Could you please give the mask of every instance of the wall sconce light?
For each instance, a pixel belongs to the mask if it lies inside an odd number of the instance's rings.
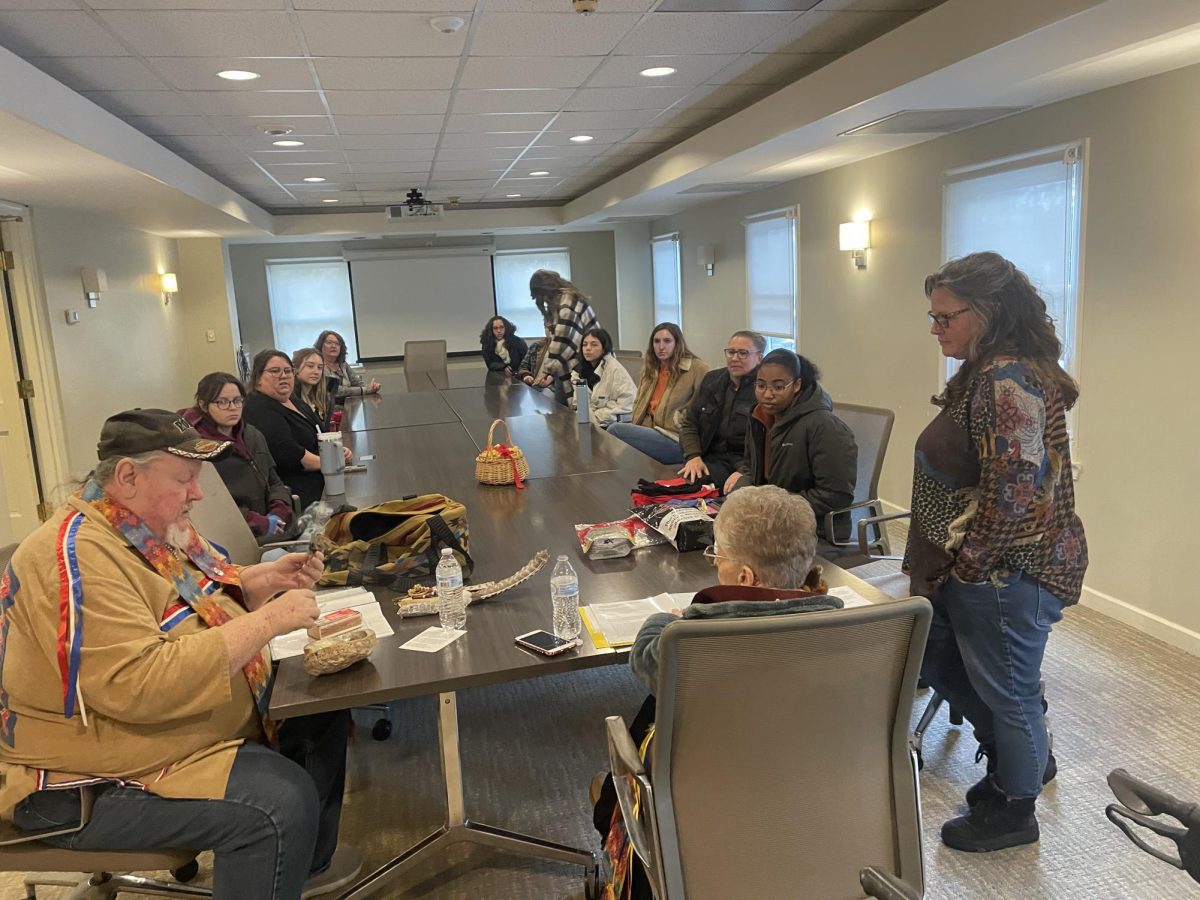
[[[711,278],[714,274],[715,256],[715,247],[711,245],[703,245],[698,248],[698,264],[704,267],[707,276]]]
[[[88,306],[93,309],[97,306],[100,294],[108,289],[105,270],[99,269],[81,269],[80,272],[83,289]]]
[[[171,297],[179,291],[178,283],[176,274],[168,272],[161,275],[161,290],[163,295],[164,305],[169,304]]]
[[[839,227],[839,243],[841,251],[850,251],[855,265],[860,270],[866,268],[865,250],[871,247],[870,230],[870,220],[842,223]]]

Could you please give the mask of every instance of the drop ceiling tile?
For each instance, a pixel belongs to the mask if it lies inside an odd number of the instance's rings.
[[[454,113],[492,113],[557,112],[571,98],[573,91],[566,89],[500,89],[496,90],[460,90],[456,92],[453,107]]]
[[[530,144],[537,136],[539,132],[517,132],[513,133],[490,134],[486,133],[463,133],[447,134],[442,138],[441,146],[445,148],[508,148],[522,149]]]
[[[441,191],[455,194],[468,191],[482,192],[491,189],[495,184],[495,178],[485,180],[459,180],[431,181],[428,188],[432,191]]]
[[[423,170],[427,171],[432,161],[432,155],[419,159],[396,159],[388,161],[361,161],[351,160],[349,168],[352,172],[357,173],[355,177],[378,175],[383,176],[398,177],[397,173],[405,174]]]
[[[246,116],[209,116],[209,121],[223,133],[234,135],[263,135],[263,128],[281,126],[293,128],[293,132],[285,136],[302,138],[317,135],[330,135],[334,134],[332,121],[327,115],[302,115],[298,116],[280,115]]]
[[[327,12],[309,11],[296,14],[311,53],[315,56],[347,57],[394,57],[401,53],[405,56],[459,56],[464,48],[468,26],[452,34],[439,34],[429,27],[429,15],[388,12]]]
[[[78,91],[161,90],[168,86],[152,71],[138,59],[131,57],[116,57],[92,56],[88,57],[35,57],[27,60],[57,80]]]
[[[97,10],[174,9],[248,10],[281,10],[286,8],[286,0],[88,0],[88,5]]]
[[[769,52],[804,53],[808,52],[843,53],[856,49],[917,15],[912,12],[825,12],[814,10],[803,15],[796,21],[783,28],[754,48],[756,52]]]
[[[502,114],[453,114],[446,119],[446,129],[448,133],[524,132],[539,132],[549,124],[554,115],[547,113],[512,113]]]
[[[78,10],[78,5],[72,0],[0,0],[0,10]]]
[[[538,143],[529,149],[527,156],[545,159],[557,159],[576,160],[589,159],[599,154],[596,148],[586,145],[567,145],[545,146]]]
[[[556,130],[545,132],[538,140],[538,145],[543,147],[550,146],[586,146],[599,153],[599,149],[626,139],[638,127],[637,123],[631,123],[628,127],[619,129],[588,129],[585,133],[593,137],[592,141],[581,144],[569,141],[571,137],[579,133],[574,130],[557,130],[558,123],[556,121]]]
[[[102,108],[120,116],[183,116],[203,111],[188,102],[184,96],[170,90],[155,90],[153,91],[93,91],[81,92],[83,96]]]
[[[577,92],[569,105],[570,111],[605,111],[660,110],[665,109],[686,96],[691,89],[687,87],[635,87],[633,88],[588,88]]]
[[[706,82],[723,69],[739,59],[739,54],[706,54],[647,56],[613,56],[604,61],[588,84],[588,88],[661,86],[695,86]],[[641,71],[653,67],[674,67],[677,72],[666,76],[650,78],[640,75]]]
[[[549,15],[541,13],[517,13],[486,11],[482,15],[473,40],[471,54],[475,56],[567,57],[606,55],[611,52],[620,40],[641,17],[637,14],[617,13],[584,17],[570,13]]]
[[[168,135],[211,135],[220,133],[220,126],[210,119],[197,115],[189,116],[129,116],[123,117],[126,122],[143,133],[151,136]]]
[[[658,127],[640,130],[629,139],[628,144],[667,143],[676,143],[695,134],[698,129],[686,128]]]
[[[614,130],[640,127],[653,120],[661,110],[662,109],[635,109],[606,111],[564,112],[557,117],[552,127],[555,131],[568,132],[572,135],[579,134],[588,134],[598,138],[595,131]]]
[[[295,58],[274,59],[235,57],[147,57],[147,62],[173,87],[186,91],[218,91],[241,92],[271,90],[315,90],[317,86],[312,78],[306,60]],[[256,72],[262,77],[249,81],[230,81],[218,77],[216,73],[227,70],[239,70]]]
[[[0,44],[22,57],[130,56],[131,51],[99,25],[87,14],[77,9],[73,11],[0,11]]]
[[[688,95],[681,107],[688,109],[719,109],[744,108],[779,88],[776,86],[750,85],[726,85],[724,86],[702,86]]]
[[[337,150],[341,148],[340,137],[333,135],[300,135],[292,134],[281,137],[270,136],[261,133],[255,134],[242,134],[234,135],[231,139],[234,144],[249,151],[264,151],[297,152],[320,150]],[[303,148],[280,148],[273,146],[272,142],[277,140],[298,140],[303,142]]]
[[[333,115],[441,114],[445,113],[451,92],[432,90],[411,90],[407,91],[327,91],[326,96]]]
[[[348,150],[378,150],[397,149],[434,148],[437,144],[438,134],[396,134],[394,135],[346,135],[341,137],[341,146]]]
[[[457,160],[445,160],[440,155],[434,165],[435,172],[448,173],[471,171],[485,171],[498,175],[507,170],[512,163],[512,159]]]
[[[477,0],[293,0],[293,6],[298,10],[342,10],[359,11],[432,12],[444,13],[448,12],[469,13],[474,7]]]
[[[565,13],[569,11],[562,0],[504,0],[503,9],[507,12]],[[644,13],[654,5],[655,0],[601,0],[596,13],[586,17],[590,19],[618,13]]]
[[[323,163],[344,164],[345,160],[342,150],[294,150],[288,151],[278,150],[256,151],[252,154],[254,160],[268,168],[272,168],[283,165],[295,165],[313,163]]]
[[[823,0],[817,8],[821,11],[910,11],[921,12],[939,5],[946,0]]]
[[[658,53],[666,46],[681,54],[725,54],[746,52],[797,18],[794,12],[762,13],[700,12],[687,14],[667,13],[652,13],[627,37],[622,40],[616,49],[616,55],[649,56]]]
[[[396,90],[419,89],[451,89],[459,63],[458,57],[339,57],[313,59],[322,88],[326,90]]]
[[[363,116],[345,115],[337,115],[334,120],[340,133],[345,135],[358,134],[394,134],[417,133],[439,133],[442,127],[444,115],[425,115]]]
[[[746,54],[730,67],[720,73],[719,82],[733,85],[780,85],[792,83],[826,65],[839,57],[840,53],[794,53],[764,54],[756,53]]]
[[[432,161],[434,153],[433,148],[398,148],[385,150],[346,150],[345,155],[351,164],[358,163],[390,163],[420,161]]]
[[[210,135],[208,136],[162,136],[158,142],[177,152],[222,154],[228,156],[245,158],[245,152],[228,137]]]
[[[205,115],[243,116],[266,116],[319,115],[326,112],[318,91],[251,91],[239,92],[217,91],[191,91],[184,94]]]
[[[265,11],[140,10],[136,11],[108,11],[99,13],[103,20],[122,38],[145,55],[162,56],[224,57],[233,56],[301,56],[302,49],[296,40],[286,13]]]
[[[649,127],[696,128],[708,126],[732,113],[726,110],[707,107],[697,108],[686,108],[678,107],[663,112],[654,118],[648,125]]]
[[[439,163],[455,161],[468,161],[513,160],[520,154],[520,150],[495,148],[467,149],[446,148],[440,150],[437,155]]]
[[[602,61],[602,57],[558,57],[551,60],[527,57],[491,57],[469,56],[458,87],[466,89],[501,88],[578,88],[595,70]]]
[[[390,190],[399,189],[402,184],[410,184],[417,180],[424,181],[427,177],[430,170],[426,169],[396,172],[388,174],[382,173],[354,173],[351,177],[360,189],[383,190]]]

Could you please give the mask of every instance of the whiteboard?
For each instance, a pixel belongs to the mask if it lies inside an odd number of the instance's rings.
[[[448,352],[480,351],[479,334],[495,311],[491,254],[477,250],[469,256],[459,254],[367,256],[349,259],[352,292],[359,357],[365,360],[402,356],[405,341],[446,339]]]

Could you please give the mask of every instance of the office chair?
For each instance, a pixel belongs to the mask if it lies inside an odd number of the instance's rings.
[[[1195,882],[1200,882],[1200,804],[1185,802],[1132,776],[1121,767],[1108,774],[1107,782],[1119,802],[1106,807],[1106,816],[1123,831],[1134,844],[1150,855],[1186,872]],[[1172,856],[1138,836],[1130,823],[1139,825],[1175,844],[1179,856]],[[1171,817],[1183,826],[1171,825],[1158,816]]]
[[[639,381],[642,373],[643,361],[643,355],[641,350],[614,350],[613,355],[626,369],[636,385]]]
[[[610,760],[618,797],[630,838],[658,900],[763,900],[794,896],[799,888],[807,898],[858,897],[869,887],[875,896],[919,900],[924,888],[917,772],[907,733],[913,695],[932,614],[928,600],[912,598],[868,607],[746,619],[682,620],[668,625],[661,637],[655,733],[645,766],[620,716],[606,719]]]
[[[856,484],[853,501],[849,506],[827,513],[824,522],[824,533],[828,543],[849,553],[855,546],[863,557],[871,557],[871,551],[877,551],[877,558],[888,558],[891,552],[886,526],[870,524],[866,530],[859,526],[856,533],[855,525],[864,520],[873,522],[875,517],[883,516],[884,512],[879,495],[878,486],[894,420],[894,413],[887,409],[844,403],[835,403],[834,412],[853,432],[858,451]]]

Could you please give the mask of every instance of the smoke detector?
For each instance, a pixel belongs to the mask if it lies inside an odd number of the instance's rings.
[[[597,0],[572,0],[572,5],[576,13],[587,15],[595,12],[598,4]]]
[[[263,127],[262,130],[267,136],[284,136],[294,132],[294,128],[280,125],[269,125]]]
[[[436,31],[443,34],[451,34],[456,32],[462,28],[465,23],[461,17],[455,16],[437,16],[429,20],[430,26]]]

